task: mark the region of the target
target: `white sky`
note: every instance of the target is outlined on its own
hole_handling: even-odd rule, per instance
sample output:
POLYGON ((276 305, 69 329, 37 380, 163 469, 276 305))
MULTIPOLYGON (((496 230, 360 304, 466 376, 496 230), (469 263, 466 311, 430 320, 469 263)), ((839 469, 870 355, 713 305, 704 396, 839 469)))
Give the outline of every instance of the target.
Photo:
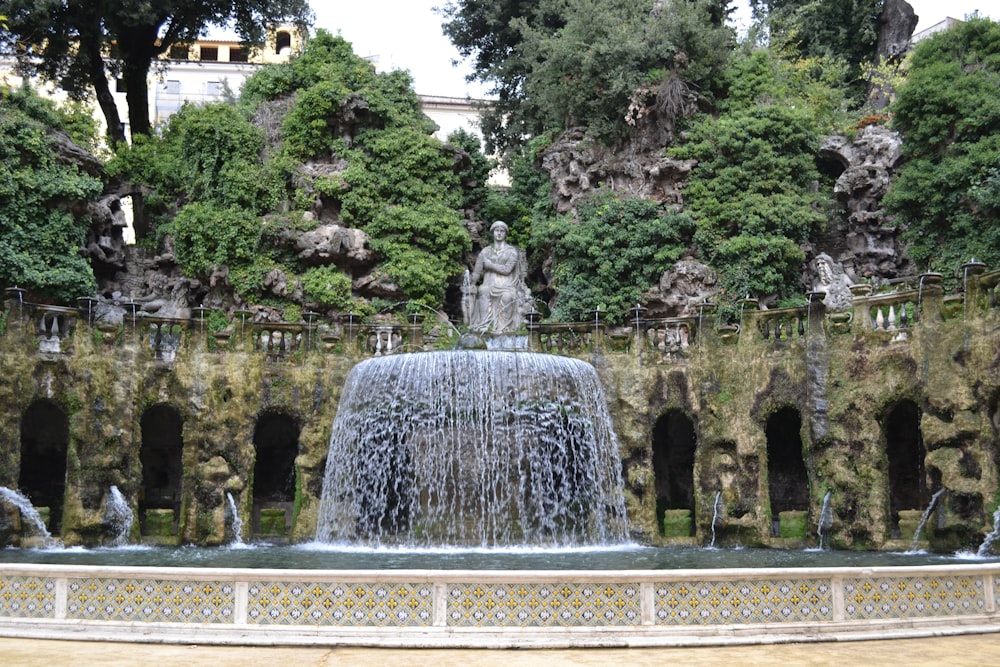
MULTIPOLYGON (((459 54, 441 31, 442 16, 434 11, 434 7, 445 5, 446 0, 312 0, 316 18, 315 27, 327 29, 334 34, 339 34, 352 43, 355 53, 363 57, 377 56, 379 68, 384 70, 399 69, 409 70, 415 81, 415 89, 420 94, 459 97, 484 97, 486 89, 477 83, 465 83, 464 76, 471 71, 468 65, 452 66, 451 61, 459 58, 459 54)), ((995 0, 908 0, 920 19, 916 31, 926 28, 949 16, 960 19, 978 9, 984 17, 1000 18, 1000 9, 995 8, 995 0)), ((740 10, 737 16, 737 26, 750 16, 744 0, 737 0, 740 10)))

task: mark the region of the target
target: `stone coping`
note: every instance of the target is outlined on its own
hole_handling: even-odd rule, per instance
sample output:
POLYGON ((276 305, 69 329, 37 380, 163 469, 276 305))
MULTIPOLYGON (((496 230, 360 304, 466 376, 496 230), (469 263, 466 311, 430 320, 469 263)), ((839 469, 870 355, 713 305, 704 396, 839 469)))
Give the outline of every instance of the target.
POLYGON ((603 571, 365 570, 297 570, 81 566, 0 563, 0 636, 18 637, 238 645, 348 645, 410 647, 593 647, 802 642, 1000 632, 996 601, 1000 575, 999 563, 903 567, 861 567, 603 571))

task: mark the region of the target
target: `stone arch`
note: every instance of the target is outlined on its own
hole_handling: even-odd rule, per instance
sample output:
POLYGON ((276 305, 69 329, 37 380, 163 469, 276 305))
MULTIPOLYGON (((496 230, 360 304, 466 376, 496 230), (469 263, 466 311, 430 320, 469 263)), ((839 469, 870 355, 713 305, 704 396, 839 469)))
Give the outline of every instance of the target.
MULTIPOLYGON (((656 494, 657 519, 660 530, 664 530, 663 516, 667 510, 689 510, 693 516, 695 508, 694 465, 697 440, 694 421, 680 409, 670 409, 658 418, 653 428, 652 437, 652 457, 656 494)), ((689 534, 694 535, 694 522, 690 520, 689 534)))
POLYGON ((300 425, 295 417, 280 411, 266 411, 259 415, 254 428, 253 441, 255 453, 252 490, 253 504, 253 534, 277 537, 285 536, 291 525, 297 477, 295 460, 299 452, 300 425))
POLYGON ((63 409, 54 401, 47 399, 37 399, 28 406, 22 415, 20 426, 20 468, 18 482, 19 489, 32 503, 36 508, 48 507, 47 527, 52 534, 57 534, 61 531, 66 481, 67 457, 69 434, 68 418, 63 409))
POLYGON ((929 501, 925 470, 925 449, 920 428, 921 412, 916 403, 909 399, 903 399, 890 406, 886 411, 882 424, 888 467, 888 483, 890 514, 890 531, 894 534, 899 532, 899 511, 904 510, 923 510, 929 501))
POLYGON ((772 535, 777 536, 781 534, 780 516, 781 512, 808 511, 809 504, 808 475, 803 456, 803 444, 801 436, 802 419, 798 408, 786 406, 773 411, 768 417, 765 426, 768 474, 768 486, 772 523, 772 535))
POLYGON ((177 408, 161 402, 146 409, 140 419, 141 442, 140 447, 140 460, 142 468, 142 488, 138 505, 139 509, 140 530, 142 534, 154 533, 158 535, 176 535, 182 499, 183 469, 182 461, 183 447, 183 419, 177 408))

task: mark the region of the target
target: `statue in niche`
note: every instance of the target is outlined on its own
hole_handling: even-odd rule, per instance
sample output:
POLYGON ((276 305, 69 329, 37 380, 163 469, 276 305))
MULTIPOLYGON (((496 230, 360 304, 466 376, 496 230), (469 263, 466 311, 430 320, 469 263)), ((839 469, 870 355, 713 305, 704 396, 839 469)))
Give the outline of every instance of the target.
POLYGON ((821 253, 813 261, 817 278, 813 288, 817 292, 821 292, 825 294, 823 301, 829 310, 835 312, 847 310, 852 307, 852 297, 850 288, 854 283, 847 274, 843 266, 835 261, 826 253, 821 253))
POLYGON ((471 274, 463 287, 463 315, 467 325, 473 330, 478 332, 507 333, 518 330, 522 326, 524 309, 531 301, 530 293, 524 281, 527 270, 525 254, 518 248, 506 242, 508 227, 503 221, 495 221, 490 229, 495 242, 481 251, 471 274), (478 287, 474 287, 482 278, 482 282, 478 287))

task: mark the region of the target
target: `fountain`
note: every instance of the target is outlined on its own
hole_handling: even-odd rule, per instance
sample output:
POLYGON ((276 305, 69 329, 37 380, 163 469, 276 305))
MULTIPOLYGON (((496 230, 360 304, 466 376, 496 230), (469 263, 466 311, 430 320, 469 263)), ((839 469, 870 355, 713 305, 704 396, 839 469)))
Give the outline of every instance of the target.
POLYGON ((717 491, 713 505, 713 515, 711 525, 711 530, 712 536, 710 544, 710 548, 714 548, 716 540, 716 525, 719 518, 719 506, 721 498, 721 491, 717 491))
POLYGON ((31 503, 29 499, 19 492, 6 487, 0 486, 0 501, 9 504, 18 510, 22 519, 22 525, 25 521, 41 541, 43 545, 49 544, 52 540, 51 535, 39 513, 31 503))
POLYGON ((108 529, 109 538, 106 546, 118 547, 127 544, 134 520, 134 515, 131 507, 116 485, 111 485, 105 505, 104 522, 108 529))
POLYGON ((235 501, 231 493, 227 491, 226 496, 229 522, 229 529, 232 535, 231 539, 229 542, 230 546, 238 547, 244 545, 242 534, 242 520, 239 515, 235 501))
POLYGON ((819 540, 819 548, 823 550, 824 544, 825 532, 832 528, 833 524, 833 514, 831 502, 832 492, 828 490, 824 496, 819 521, 817 527, 817 533, 819 540))
POLYGON ((332 431, 316 537, 319 542, 425 546, 594 545, 624 542, 627 528, 616 440, 596 372, 591 365, 575 359, 521 352, 456 350, 451 352, 404 354, 366 360, 354 367, 347 379, 332 431))
POLYGON ((940 497, 945 493, 946 489, 943 488, 934 493, 926 509, 916 527, 910 546, 910 551, 919 551, 919 541, 921 533, 925 525, 935 508, 940 497))
POLYGON ((977 556, 981 558, 988 557, 992 550, 993 545, 1000 536, 1000 506, 998 506, 994 512, 993 517, 993 528, 985 537, 977 551, 977 556))

